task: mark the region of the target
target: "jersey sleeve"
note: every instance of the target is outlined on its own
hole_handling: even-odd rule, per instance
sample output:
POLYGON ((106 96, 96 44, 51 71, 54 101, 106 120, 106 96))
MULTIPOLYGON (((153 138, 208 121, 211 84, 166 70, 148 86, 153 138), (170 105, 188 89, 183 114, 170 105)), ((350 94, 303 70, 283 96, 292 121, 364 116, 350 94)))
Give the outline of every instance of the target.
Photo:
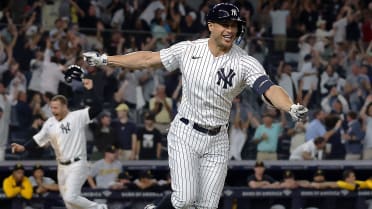
POLYGON ((164 49, 160 50, 160 55, 161 61, 163 65, 167 71, 172 71, 177 69, 178 68, 179 68, 182 58, 183 55, 186 48, 189 43, 189 41, 184 41, 173 45, 171 47, 164 49))
POLYGON ((89 107, 79 110, 74 111, 74 117, 75 117, 79 120, 79 124, 85 125, 91 122, 91 120, 89 116, 89 107))
POLYGON ((267 76, 266 72, 261 64, 256 59, 252 57, 247 55, 248 56, 242 56, 241 61, 242 66, 241 64, 243 74, 243 78, 246 84, 247 85, 252 88, 256 80, 262 76, 267 76))
POLYGON ((46 145, 49 141, 48 132, 47 134, 47 129, 50 123, 50 120, 47 120, 44 124, 41 129, 37 134, 33 136, 34 141, 38 144, 38 146, 42 147, 46 145))

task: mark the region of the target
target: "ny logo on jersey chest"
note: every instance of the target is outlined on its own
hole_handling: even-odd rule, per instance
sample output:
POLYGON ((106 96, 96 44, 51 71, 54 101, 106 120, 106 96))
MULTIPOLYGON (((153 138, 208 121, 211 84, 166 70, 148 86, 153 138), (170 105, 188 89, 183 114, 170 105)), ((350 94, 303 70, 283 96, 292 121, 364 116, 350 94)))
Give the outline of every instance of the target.
POLYGON ((233 85, 232 81, 233 77, 237 74, 232 70, 234 69, 230 69, 227 75, 225 74, 225 70, 224 68, 220 68, 217 73, 218 77, 217 85, 221 85, 221 82, 223 82, 223 88, 226 89, 228 85, 229 86, 231 87, 233 85))
POLYGON ((70 131, 71 131, 70 127, 70 123, 68 122, 65 124, 61 123, 60 128, 62 132, 62 133, 66 134, 70 131))

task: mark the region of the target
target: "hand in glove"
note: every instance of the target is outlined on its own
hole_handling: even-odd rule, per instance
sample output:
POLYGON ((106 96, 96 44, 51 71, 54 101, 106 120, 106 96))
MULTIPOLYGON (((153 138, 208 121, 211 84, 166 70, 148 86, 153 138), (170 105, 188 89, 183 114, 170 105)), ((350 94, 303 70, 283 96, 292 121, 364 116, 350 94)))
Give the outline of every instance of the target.
POLYGON ((97 52, 96 52, 90 51, 92 52, 87 52, 83 53, 84 61, 85 61, 91 66, 100 66, 107 65, 107 56, 106 54, 102 54, 102 55, 97 52))
POLYGON ((66 82, 70 83, 72 80, 73 79, 80 81, 82 81, 82 80, 87 73, 84 69, 77 65, 70 65, 64 73, 66 82))
POLYGON ((305 121, 307 117, 308 109, 302 105, 298 104, 293 104, 290 108, 289 113, 294 121, 305 121))

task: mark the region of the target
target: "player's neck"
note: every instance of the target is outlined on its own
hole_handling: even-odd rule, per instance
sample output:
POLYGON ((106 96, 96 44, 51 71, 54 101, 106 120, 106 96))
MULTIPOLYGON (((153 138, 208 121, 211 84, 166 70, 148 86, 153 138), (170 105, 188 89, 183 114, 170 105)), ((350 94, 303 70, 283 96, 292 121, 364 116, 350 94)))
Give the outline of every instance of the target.
POLYGON ((64 112, 66 113, 61 113, 61 117, 55 119, 59 120, 57 121, 62 121, 67 115, 69 112, 69 111, 64 112))
POLYGON ((208 46, 211 53, 214 57, 218 57, 223 55, 229 52, 231 48, 232 47, 223 47, 218 45, 213 39, 209 38, 208 42, 208 46))

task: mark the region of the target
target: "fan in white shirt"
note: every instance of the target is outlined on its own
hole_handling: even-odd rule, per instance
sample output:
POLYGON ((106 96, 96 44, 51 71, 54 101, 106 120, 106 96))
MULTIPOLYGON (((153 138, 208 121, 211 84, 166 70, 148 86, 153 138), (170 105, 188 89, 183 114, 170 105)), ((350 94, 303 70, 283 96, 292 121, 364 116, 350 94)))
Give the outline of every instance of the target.
POLYGON ((322 156, 323 150, 325 148, 326 144, 326 140, 322 137, 317 137, 316 139, 310 140, 299 146, 292 152, 289 159, 292 160, 316 160, 316 159, 320 160, 322 156))

